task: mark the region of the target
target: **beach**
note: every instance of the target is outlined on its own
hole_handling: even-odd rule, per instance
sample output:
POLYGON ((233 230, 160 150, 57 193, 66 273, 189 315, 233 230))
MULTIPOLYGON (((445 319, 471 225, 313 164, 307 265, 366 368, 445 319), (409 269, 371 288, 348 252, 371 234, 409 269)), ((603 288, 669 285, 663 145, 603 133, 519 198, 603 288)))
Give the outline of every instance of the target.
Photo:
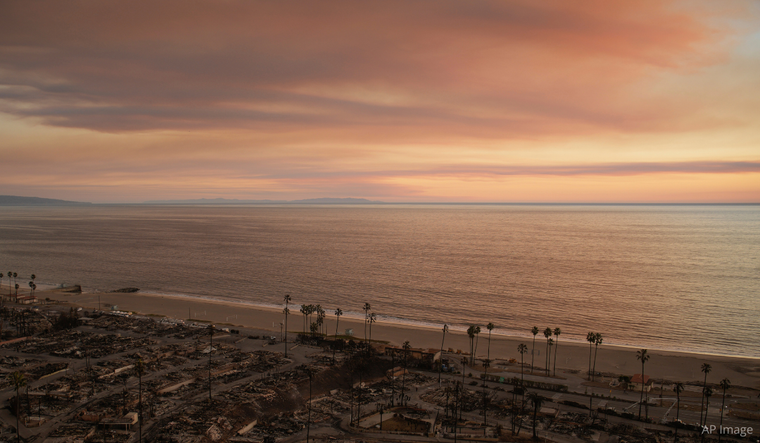
MULTIPOLYGON (((46 298, 88 310, 107 309, 106 305, 138 314, 168 317, 185 320, 190 318, 222 326, 237 327, 270 332, 279 338, 284 317, 281 308, 270 308, 226 301, 143 293, 65 293, 58 290, 44 290, 36 293, 42 303, 46 298)), ((709 363, 713 368, 708 377, 708 383, 716 383, 725 378, 729 379, 734 386, 760 389, 760 358, 751 358, 649 349, 651 358, 646 364, 645 373, 656 380, 701 384, 705 376, 700 369, 703 363, 709 363)), ((442 331, 437 328, 378 322, 372 325, 372 339, 400 346, 408 340, 413 348, 438 350, 441 346, 442 331)), ((601 344, 598 349, 596 371, 600 373, 631 376, 641 372, 641 363, 635 358, 638 348, 601 344)), ((565 371, 587 372, 589 364, 589 344, 563 341, 561 334, 557 351, 557 377, 565 371)), ((493 334, 490 346, 491 360, 521 359, 516 347, 522 342, 529 346, 524 361, 529 365, 533 340, 523 337, 510 337, 493 334)), ((444 348, 469 353, 469 338, 465 332, 451 331, 446 334, 444 348)), ((364 324, 362 319, 344 317, 340 318, 338 334, 343 334, 349 328, 357 339, 364 339, 364 324)), ((297 309, 297 305, 291 305, 291 313, 288 319, 289 341, 303 330, 303 317, 297 309)), ((535 341, 535 360, 536 374, 544 364, 546 341, 540 332, 535 341)), ((475 357, 487 358, 488 332, 483 325, 475 357)), ((328 335, 336 334, 335 314, 329 309, 325 324, 328 335)))

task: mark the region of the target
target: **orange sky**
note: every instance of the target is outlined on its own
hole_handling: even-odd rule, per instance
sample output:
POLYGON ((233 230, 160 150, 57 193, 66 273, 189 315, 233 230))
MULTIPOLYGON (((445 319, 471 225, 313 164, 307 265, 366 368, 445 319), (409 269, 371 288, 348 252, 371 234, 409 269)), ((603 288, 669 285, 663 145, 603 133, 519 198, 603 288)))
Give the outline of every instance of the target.
POLYGON ((754 1, 501 1, 326 1, 80 1, 76 2, 7 0, 0 3, 0 193, 99 202, 127 202, 188 198, 295 199, 321 197, 361 197, 384 201, 587 202, 760 202, 760 4, 754 1))

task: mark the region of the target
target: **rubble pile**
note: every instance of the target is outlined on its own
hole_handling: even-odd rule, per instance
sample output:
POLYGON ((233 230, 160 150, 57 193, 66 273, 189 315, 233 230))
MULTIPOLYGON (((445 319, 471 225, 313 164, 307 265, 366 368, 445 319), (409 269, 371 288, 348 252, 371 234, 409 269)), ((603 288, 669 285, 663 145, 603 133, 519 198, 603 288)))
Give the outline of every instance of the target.
POLYGON ((563 421, 557 420, 550 423, 548 429, 551 431, 560 434, 569 435, 584 439, 591 439, 593 432, 588 425, 582 424, 584 422, 563 421))
POLYGON ((244 437, 258 441, 262 441, 267 437, 281 437, 294 434, 304 429, 306 425, 306 420, 301 420, 291 413, 287 414, 281 413, 269 419, 265 419, 261 420, 247 432, 243 434, 244 437))
POLYGON ((0 368, 11 370, 16 370, 21 369, 25 366, 32 364, 36 364, 41 362, 41 360, 26 359, 24 358, 12 356, 2 356, 0 359, 0 368))
MULTIPOLYGON (((610 435, 617 435, 623 437, 625 437, 620 440, 629 443, 657 443, 658 440, 654 434, 640 427, 623 423, 615 423, 608 431, 610 435)), ((683 440, 683 437, 678 439, 683 440)))
POLYGON ((431 389, 420 395, 421 399, 429 403, 434 404, 440 407, 446 407, 448 394, 448 404, 451 405, 457 401, 457 395, 459 396, 460 406, 465 412, 470 412, 476 410, 482 409, 483 403, 483 396, 482 391, 459 388, 459 394, 453 386, 446 386, 439 388, 431 389))
POLYGON ((61 357, 76 358, 80 359, 85 357, 98 358, 145 347, 155 343, 155 340, 146 337, 134 338, 111 334, 100 334, 75 330, 66 330, 35 337, 31 337, 19 345, 19 351, 34 354, 44 354, 61 357))
POLYGON ((326 396, 312 401, 312 411, 318 411, 323 414, 335 416, 343 415, 348 413, 350 409, 348 404, 332 396, 326 396))

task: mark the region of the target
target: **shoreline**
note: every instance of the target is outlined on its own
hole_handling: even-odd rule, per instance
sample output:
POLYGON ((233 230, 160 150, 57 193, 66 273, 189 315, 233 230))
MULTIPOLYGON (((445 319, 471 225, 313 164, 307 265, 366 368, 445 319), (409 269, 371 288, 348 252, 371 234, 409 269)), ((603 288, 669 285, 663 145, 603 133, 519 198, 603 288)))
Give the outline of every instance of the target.
MULTIPOLYGON (((92 292, 87 292, 93 288, 82 288, 83 292, 78 295, 102 296, 111 295, 156 297, 183 300, 189 302, 205 302, 233 307, 238 306, 244 308, 267 311, 280 315, 284 305, 275 305, 239 300, 222 299, 209 296, 202 296, 179 293, 168 293, 141 291, 132 293, 102 292, 96 289, 92 292)), ((631 350, 634 352, 643 348, 652 351, 698 356, 707 356, 719 358, 731 358, 756 360, 760 366, 760 356, 729 354, 688 349, 679 349, 605 341, 604 346, 631 350)), ((378 315, 378 319, 383 319, 382 325, 392 325, 402 328, 420 329, 440 332, 444 323, 438 324, 390 316, 378 315)), ((532 341, 533 337, 529 334, 520 334, 515 331, 508 331, 497 327, 493 333, 493 339, 497 337, 507 340, 524 340, 532 341)), ((353 320, 362 324, 363 314, 359 312, 344 312, 340 322, 353 320)), ((559 336, 562 343, 586 347, 589 343, 582 339, 559 336)), ((466 333, 467 325, 456 325, 448 324, 450 333, 466 333)), ((38 289, 36 294, 40 294, 44 291, 56 291, 60 288, 55 285, 45 284, 42 289, 38 289)), ((328 321, 334 318, 333 308, 325 308, 328 321)), ((297 311, 292 310, 292 306, 302 306, 297 303, 291 303, 291 315, 302 315, 297 311)), ((489 334, 484 325, 480 325, 482 329, 481 336, 489 334)), ((537 341, 544 340, 542 330, 536 337, 537 341)))
MULTIPOLYGON (((97 309, 99 299, 102 304, 117 305, 119 310, 130 311, 144 315, 155 315, 184 320, 191 318, 220 324, 272 332, 274 336, 279 334, 284 317, 281 307, 262 306, 240 301, 218 300, 191 296, 144 293, 88 293, 72 294, 50 289, 36 291, 40 299, 48 298, 88 309, 97 309)), ((726 377, 734 384, 760 390, 760 357, 747 357, 683 351, 648 349, 652 357, 644 371, 652 378, 701 384, 704 376, 699 367, 705 362, 712 365, 713 369, 707 383, 715 383, 726 377)), ((408 339, 413 348, 439 350, 441 345, 442 331, 434 326, 389 322, 377 322, 372 327, 372 339, 400 345, 408 339)), ((599 345, 596 372, 631 375, 641 372, 641 366, 636 359, 636 351, 640 347, 612 344, 599 345)), ((578 371, 584 375, 588 370, 589 346, 575 341, 563 340, 560 334, 557 352, 557 372, 578 371)), ((502 360, 515 359, 520 361, 517 345, 522 342, 529 346, 525 357, 526 366, 530 364, 533 338, 495 334, 491 338, 491 358, 502 360)), ((469 339, 464 331, 450 330, 446 335, 444 349, 469 353, 469 339)), ((364 319, 342 316, 338 333, 342 334, 347 329, 352 328, 357 341, 364 338, 364 319)), ((535 372, 545 365, 545 339, 540 333, 535 339, 535 372)), ((303 331, 303 316, 292 308, 288 323, 288 335, 303 331)), ((488 331, 483 327, 475 358, 487 358, 488 331)), ((335 315, 328 311, 325 324, 328 336, 336 332, 335 315)))

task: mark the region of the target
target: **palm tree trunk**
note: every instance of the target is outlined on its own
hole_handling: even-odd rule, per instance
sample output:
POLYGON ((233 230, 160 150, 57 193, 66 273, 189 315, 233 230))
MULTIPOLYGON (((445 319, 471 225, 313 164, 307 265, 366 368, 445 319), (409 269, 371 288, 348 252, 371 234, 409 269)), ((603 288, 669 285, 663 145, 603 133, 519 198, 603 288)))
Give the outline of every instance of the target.
POLYGON ((441 346, 440 351, 440 358, 438 366, 438 371, 439 375, 438 380, 439 386, 441 382, 442 363, 443 347, 444 347, 445 335, 446 332, 444 327, 443 333, 441 346))
POLYGON ((556 376, 556 363, 557 359, 558 341, 559 335, 557 335, 557 340, 555 344, 554 362, 553 375, 556 376))
POLYGON ((493 332, 489 329, 488 343, 487 354, 487 359, 491 360, 490 359, 490 350, 491 336, 491 332, 493 332))
MULTIPOLYGON (((703 387, 702 398, 701 402, 700 417, 700 426, 703 426, 703 415, 705 395, 704 394, 706 386, 706 383, 707 373, 705 370, 705 377, 703 387)), ((706 422, 706 418, 704 421, 706 422)))
POLYGON ((718 441, 720 442, 721 441, 722 429, 723 415, 725 404, 725 398, 726 392, 724 389, 721 407, 720 424, 721 433, 720 431, 719 433, 719 437, 718 441))
POLYGON ((675 430, 674 437, 674 443, 676 443, 678 439, 678 430, 680 426, 679 418, 680 414, 680 395, 677 391, 677 413, 675 430))
POLYGON ((404 370, 402 373, 402 387, 401 392, 400 403, 403 407, 404 404, 405 388, 405 377, 407 365, 407 358, 405 353, 404 360, 404 370))
POLYGON ((536 335, 534 335, 533 342, 532 351, 531 370, 531 374, 535 373, 534 372, 534 366, 535 348, 535 343, 536 335))
MULTIPOLYGON (((598 348, 598 344, 596 344, 594 349, 594 353, 593 366, 592 380, 595 380, 596 371, 595 370, 595 366, 597 358, 598 348)), ((642 382, 643 380, 643 368, 642 370, 642 382)))
POLYGON ((638 417, 640 421, 641 416, 641 412, 643 400, 644 388, 645 383, 644 382, 644 362, 642 358, 642 363, 641 384, 641 391, 639 407, 639 412, 638 417))

